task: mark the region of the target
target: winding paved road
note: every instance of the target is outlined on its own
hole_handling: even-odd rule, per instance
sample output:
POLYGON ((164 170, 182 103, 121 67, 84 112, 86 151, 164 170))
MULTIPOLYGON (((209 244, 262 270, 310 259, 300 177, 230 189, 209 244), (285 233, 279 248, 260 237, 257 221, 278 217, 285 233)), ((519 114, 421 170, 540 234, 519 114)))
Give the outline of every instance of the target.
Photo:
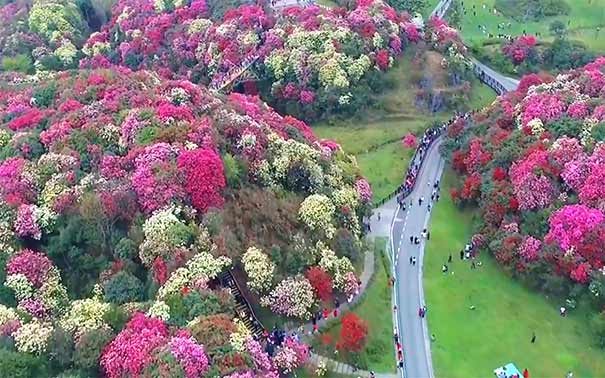
POLYGON ((423 277, 422 271, 425 239, 420 238, 421 231, 428 226, 430 215, 428 205, 434 206, 430 199, 435 181, 440 178, 444 167, 444 161, 439 153, 440 139, 430 147, 414 190, 406 199, 406 210, 398 207, 391 225, 391 250, 395 252, 393 258, 396 277, 395 302, 397 306, 397 326, 404 352, 404 362, 405 370, 398 372, 407 378, 430 378, 434 377, 426 318, 420 318, 418 314, 419 308, 425 305, 422 281, 423 277), (418 237, 422 240, 419 245, 410 244, 410 236, 418 237), (411 256, 417 259, 416 265, 411 265, 409 261, 411 256), (418 201, 421 197, 425 198, 421 206, 418 201))
MULTIPOLYGON (((398 206, 392 219, 390 234, 393 268, 396 279, 394 290, 394 302, 398 309, 394 313, 395 327, 403 346, 404 362, 404 369, 398 371, 398 375, 404 378, 435 378, 432 364, 430 339, 426 318, 419 318, 419 308, 426 305, 423 286, 423 268, 424 248, 427 241, 421 238, 421 242, 418 246, 410 243, 410 236, 419 237, 423 229, 428 229, 430 214, 428 207, 429 203, 433 206, 430 199, 434 183, 441 178, 445 163, 439 152, 440 138, 430 148, 426 157, 413 192, 406 199, 406 211, 398 206), (410 265, 410 257, 416 257, 416 265, 410 265), (417 200, 424 196, 424 201, 420 207, 417 200)), ((501 74, 471 57, 477 75, 499 94, 517 89, 519 81, 501 74)), ((441 0, 432 14, 443 18, 452 0, 441 0)))

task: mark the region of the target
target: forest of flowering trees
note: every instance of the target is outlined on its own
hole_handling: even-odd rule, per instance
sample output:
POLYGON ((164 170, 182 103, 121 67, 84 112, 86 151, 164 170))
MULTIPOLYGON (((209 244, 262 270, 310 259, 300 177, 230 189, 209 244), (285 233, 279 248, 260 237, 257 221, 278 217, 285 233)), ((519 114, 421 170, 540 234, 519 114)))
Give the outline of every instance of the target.
MULTIPOLYGON (((251 55, 258 55, 253 71, 262 78, 256 90, 268 99, 294 106, 290 114, 305 114, 355 106, 356 96, 410 44, 421 38, 407 15, 397 13, 380 1, 360 1, 354 9, 293 8, 279 18, 258 5, 227 10, 222 21, 211 19, 205 0, 186 2, 129 0, 118 2, 100 31, 90 34, 81 10, 72 1, 9 3, 0 9, 0 52, 4 71, 0 93, 0 338, 0 369, 19 376, 106 377, 273 377, 290 373, 309 358, 308 346, 290 337, 269 354, 236 315, 234 296, 216 280, 221 272, 231 269, 251 300, 277 317, 306 321, 318 310, 320 302, 353 295, 360 289, 354 266, 362 259, 361 220, 371 207, 372 191, 353 158, 344 154, 336 142, 317 139, 307 124, 291 116, 281 116, 257 97, 235 92, 224 96, 206 87, 251 55)), ((357 349, 366 331, 360 320, 351 319, 343 334, 342 344, 357 349)))
MULTIPOLYGON (((489 107, 478 113, 467 123, 461 118, 451 127, 444 149, 450 157, 453 168, 463 176, 462 185, 450 194, 459 204, 475 204, 480 207, 481 221, 474 239, 514 275, 539 289, 566 299, 572 304, 586 293, 598 312, 603 312, 605 304, 605 255, 603 248, 605 241, 605 143, 605 58, 599 58, 586 66, 556 77, 529 75, 522 79, 517 91, 502 96, 489 107)), ((595 334, 603 336, 602 322, 595 321, 595 334)))

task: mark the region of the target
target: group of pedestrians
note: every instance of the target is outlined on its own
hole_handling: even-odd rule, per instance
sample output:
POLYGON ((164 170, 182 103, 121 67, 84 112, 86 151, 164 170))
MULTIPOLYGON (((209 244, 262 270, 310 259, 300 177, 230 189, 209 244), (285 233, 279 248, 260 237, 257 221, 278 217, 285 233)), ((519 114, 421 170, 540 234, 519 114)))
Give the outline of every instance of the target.
POLYGON ((445 130, 445 125, 440 126, 434 126, 426 130, 417 148, 404 180, 397 191, 398 193, 397 200, 400 206, 406 209, 405 199, 412 191, 421 168, 424 157, 430 146, 445 130))
POLYGON ((397 368, 403 368, 403 346, 400 341, 398 335, 396 331, 394 331, 394 335, 393 337, 395 346, 397 353, 397 368))

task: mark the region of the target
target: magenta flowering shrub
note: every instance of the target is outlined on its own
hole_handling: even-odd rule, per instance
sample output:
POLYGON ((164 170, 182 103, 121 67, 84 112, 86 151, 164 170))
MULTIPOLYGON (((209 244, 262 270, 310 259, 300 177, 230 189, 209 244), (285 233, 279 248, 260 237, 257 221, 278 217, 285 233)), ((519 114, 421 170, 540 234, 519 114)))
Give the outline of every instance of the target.
POLYGON ((12 256, 9 260, 6 266, 6 274, 9 275, 23 274, 34 287, 39 288, 43 285, 47 277, 52 266, 52 261, 44 254, 40 252, 35 252, 27 248, 12 256))
POLYGON ((184 198, 183 188, 179 181, 179 176, 176 164, 176 159, 178 155, 178 149, 166 143, 159 143, 146 147, 136 158, 134 164, 134 172, 131 179, 132 187, 138 197, 139 204, 144 211, 150 213, 168 205, 171 201, 184 198))
POLYGON ((526 261, 530 262, 538 260, 540 250, 542 243, 541 241, 531 236, 527 236, 519 247, 519 253, 526 261))
POLYGON ((513 163, 510 169, 509 174, 518 203, 521 210, 526 210, 544 208, 551 203, 555 196, 555 191, 550 179, 543 173, 542 174, 536 173, 541 170, 548 169, 548 153, 545 151, 535 151, 523 160, 513 163))
POLYGON ((369 183, 366 179, 362 178, 359 178, 355 183, 355 188, 359 197, 361 201, 365 203, 369 203, 372 199, 373 193, 371 187, 369 183))
POLYGON ((199 345, 191 336, 175 336, 169 341, 168 345, 172 354, 179 362, 183 368, 186 378, 194 378, 202 376, 208 368, 208 359, 205 353, 203 346, 199 345))
POLYGON ((601 211, 582 205, 568 205, 552 214, 549 220, 550 229, 544 241, 557 243, 562 249, 566 251, 572 248, 578 248, 582 243, 589 230, 604 222, 605 216, 601 211))
POLYGON ((138 376, 153 357, 152 352, 157 348, 166 344, 168 340, 168 326, 160 320, 153 318, 149 318, 138 312, 126 325, 124 329, 107 345, 102 354, 100 363, 103 370, 108 378, 118 378, 126 376, 138 376))
POLYGON ((411 148, 415 148, 418 142, 417 143, 417 139, 415 135, 411 133, 408 133, 403 137, 402 142, 403 147, 411 149, 411 148))
POLYGON ((605 191, 603 184, 605 177, 605 139, 602 122, 605 109, 605 93, 599 87, 605 72, 605 59, 599 58, 586 66, 555 78, 531 76, 522 80, 523 84, 519 91, 504 94, 485 110, 474 115, 467 130, 470 135, 460 138, 463 129, 451 127, 446 144, 454 168, 463 175, 461 187, 452 190, 453 199, 478 204, 482 221, 477 231, 485 235, 487 242, 479 249, 490 251, 499 262, 539 287, 543 285, 546 276, 564 276, 572 282, 593 286, 604 265, 605 257, 602 246, 605 241, 605 191), (481 159, 482 153, 491 158, 481 159), (467 195, 472 188, 474 196, 467 195))
POLYGON ((507 43, 502 46, 502 52, 506 57, 510 59, 513 64, 518 65, 522 63, 527 59, 537 56, 537 52, 536 48, 537 40, 535 36, 531 35, 522 35, 517 37, 511 41, 507 43))

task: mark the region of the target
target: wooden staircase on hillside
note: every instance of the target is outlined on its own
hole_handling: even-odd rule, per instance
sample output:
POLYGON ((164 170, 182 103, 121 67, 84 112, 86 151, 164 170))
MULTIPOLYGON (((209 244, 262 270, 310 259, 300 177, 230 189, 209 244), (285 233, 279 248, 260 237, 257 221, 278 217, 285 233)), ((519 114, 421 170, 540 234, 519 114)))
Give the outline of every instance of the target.
POLYGON ((242 291, 230 270, 228 270, 220 273, 218 277, 217 277, 222 286, 228 288, 235 299, 236 303, 236 310, 237 316, 245 325, 257 341, 263 336, 264 327, 263 326, 254 313, 251 306, 243 294, 242 291))

